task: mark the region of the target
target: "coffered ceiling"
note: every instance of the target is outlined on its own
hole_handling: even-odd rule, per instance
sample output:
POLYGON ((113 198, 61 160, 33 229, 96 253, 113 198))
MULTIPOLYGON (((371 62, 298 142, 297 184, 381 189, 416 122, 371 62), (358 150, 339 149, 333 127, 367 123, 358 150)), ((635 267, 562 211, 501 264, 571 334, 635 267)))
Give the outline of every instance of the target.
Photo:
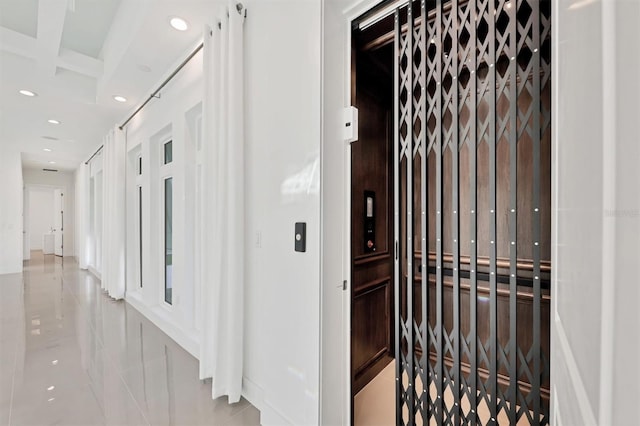
POLYGON ((102 137, 116 124, 122 122, 189 53, 201 42, 204 25, 212 21, 221 3, 217 0, 0 0, 0 150, 15 146, 21 151, 25 167, 73 170, 102 144, 102 137), (169 25, 170 18, 178 16, 189 23, 187 31, 177 31, 169 25), (19 90, 27 90, 38 94, 32 97, 21 95, 19 90), (113 99, 117 94, 128 100, 122 104, 113 99), (61 124, 52 124, 47 120, 55 120, 61 124))

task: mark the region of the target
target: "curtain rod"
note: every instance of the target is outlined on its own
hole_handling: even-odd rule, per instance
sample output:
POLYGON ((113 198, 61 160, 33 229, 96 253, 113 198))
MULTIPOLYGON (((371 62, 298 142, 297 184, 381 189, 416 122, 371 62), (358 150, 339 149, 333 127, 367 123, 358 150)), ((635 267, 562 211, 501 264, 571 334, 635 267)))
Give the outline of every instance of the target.
POLYGON ((137 108, 126 120, 119 128, 121 130, 145 107, 166 85, 170 81, 174 78, 188 62, 203 48, 204 44, 202 42, 163 82, 146 100, 146 101, 137 108))
POLYGON ((88 165, 89 163, 95 156, 99 154, 102 149, 103 149, 104 145, 101 145, 87 161, 85 161, 85 165, 88 165))

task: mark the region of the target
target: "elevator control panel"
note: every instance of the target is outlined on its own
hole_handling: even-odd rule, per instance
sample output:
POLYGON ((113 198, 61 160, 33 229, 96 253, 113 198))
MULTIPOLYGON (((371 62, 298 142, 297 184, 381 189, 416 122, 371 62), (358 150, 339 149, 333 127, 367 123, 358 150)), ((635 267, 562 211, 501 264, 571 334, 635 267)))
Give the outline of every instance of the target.
POLYGON ((375 192, 371 191, 364 191, 364 249, 365 253, 376 252, 375 227, 375 192))

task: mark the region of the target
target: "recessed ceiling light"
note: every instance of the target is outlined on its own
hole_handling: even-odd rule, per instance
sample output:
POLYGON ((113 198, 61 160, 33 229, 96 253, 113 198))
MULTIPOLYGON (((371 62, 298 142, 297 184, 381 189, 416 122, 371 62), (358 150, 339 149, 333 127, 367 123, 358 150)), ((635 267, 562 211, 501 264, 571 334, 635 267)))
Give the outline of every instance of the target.
POLYGON ((51 391, 55 389, 55 386, 51 385, 53 386, 50 386, 46 389, 49 391, 51 391))
POLYGON ((59 140, 58 138, 51 136, 42 136, 43 140, 44 139, 55 141, 59 140))
POLYGON ((42 149, 46 152, 51 152, 52 150, 48 148, 47 148, 42 149))
POLYGON ((183 19, 178 17, 174 17, 170 19, 170 23, 173 28, 180 31, 185 31, 188 29, 188 25, 186 21, 183 19))
POLYGON ((56 164, 56 162, 54 161, 50 161, 47 163, 52 164, 56 164))
POLYGON ((25 96, 32 97, 36 96, 38 95, 34 92, 27 90, 23 90, 25 89, 21 90, 20 89, 19 93, 25 96))
POLYGON ((49 118, 48 123, 57 125, 60 124, 61 124, 60 121, 54 119, 50 119, 49 118))
POLYGON ((119 102, 123 103, 127 101, 127 98, 124 97, 119 95, 115 95, 114 97, 113 95, 113 99, 119 102))

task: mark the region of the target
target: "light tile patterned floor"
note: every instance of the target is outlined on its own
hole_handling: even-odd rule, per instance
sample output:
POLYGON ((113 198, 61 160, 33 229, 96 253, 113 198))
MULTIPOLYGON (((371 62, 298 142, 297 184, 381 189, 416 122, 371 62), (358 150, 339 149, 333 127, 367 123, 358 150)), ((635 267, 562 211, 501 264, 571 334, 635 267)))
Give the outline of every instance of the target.
POLYGON ((230 406, 225 398, 211 400, 211 383, 198 380, 198 361, 124 301, 113 301, 101 291, 99 281, 87 272, 79 270, 73 260, 65 259, 64 270, 59 257, 32 252, 32 260, 25 262, 24 274, 0 275, 0 425, 150 425, 259 425, 259 413, 246 399, 230 406))

